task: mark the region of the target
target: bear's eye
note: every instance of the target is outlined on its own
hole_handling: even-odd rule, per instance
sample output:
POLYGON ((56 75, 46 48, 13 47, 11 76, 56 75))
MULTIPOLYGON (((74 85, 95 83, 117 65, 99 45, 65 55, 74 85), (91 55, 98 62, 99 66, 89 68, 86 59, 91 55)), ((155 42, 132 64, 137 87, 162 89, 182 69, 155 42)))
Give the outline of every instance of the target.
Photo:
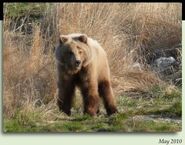
POLYGON ((77 48, 77 49, 81 49, 78 45, 77 48))
POLYGON ((80 49, 79 54, 82 54, 82 50, 81 51, 80 49))
POLYGON ((74 52, 70 51, 67 53, 71 56, 74 54, 72 53, 74 52))

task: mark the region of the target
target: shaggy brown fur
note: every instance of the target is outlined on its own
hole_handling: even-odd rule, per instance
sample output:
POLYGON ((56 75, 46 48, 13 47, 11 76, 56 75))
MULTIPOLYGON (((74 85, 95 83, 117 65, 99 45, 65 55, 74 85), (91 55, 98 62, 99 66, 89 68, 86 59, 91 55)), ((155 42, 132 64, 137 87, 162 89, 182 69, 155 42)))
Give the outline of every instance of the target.
POLYGON ((102 47, 94 40, 88 37, 84 34, 71 34, 69 35, 61 35, 59 40, 59 44, 56 50, 56 55, 58 75, 58 103, 59 109, 69 115, 71 114, 71 110, 70 112, 73 97, 75 91, 75 87, 79 87, 80 90, 83 97, 84 107, 84 113, 87 113, 93 116, 96 115, 99 110, 99 106, 100 96, 102 97, 108 116, 116 112, 117 112, 115 100, 113 96, 113 92, 111 87, 110 78, 110 72, 109 68, 106 54, 102 47))

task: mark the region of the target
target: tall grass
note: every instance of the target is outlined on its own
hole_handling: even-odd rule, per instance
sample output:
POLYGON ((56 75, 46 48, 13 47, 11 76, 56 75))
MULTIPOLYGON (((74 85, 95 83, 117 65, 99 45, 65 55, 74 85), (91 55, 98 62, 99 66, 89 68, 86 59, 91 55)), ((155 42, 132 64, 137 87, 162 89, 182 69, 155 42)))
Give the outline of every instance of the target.
POLYGON ((21 20, 29 16, 29 21, 21 21, 22 23, 19 28, 11 27, 13 18, 8 15, 10 12, 5 13, 5 20, 3 25, 4 29, 3 34, 4 39, 3 54, 3 105, 4 115, 9 118, 14 117, 19 109, 27 111, 30 109, 24 109, 28 107, 36 110, 44 106, 46 110, 50 108, 56 109, 55 99, 56 85, 56 74, 53 50, 58 39, 59 34, 65 34, 78 32, 81 33, 86 33, 88 36, 98 40, 107 53, 111 72, 113 88, 116 96, 120 95, 123 91, 146 91, 154 85, 160 85, 165 83, 155 74, 156 73, 151 71, 148 62, 154 54, 156 50, 160 49, 164 50, 181 43, 181 4, 174 3, 168 4, 153 3, 148 4, 144 3, 122 3, 124 4, 118 3, 112 4, 108 3, 104 4, 98 3, 60 3, 55 4, 47 4, 44 10, 37 12, 42 14, 42 18, 39 22, 31 21, 30 23, 31 12, 23 16, 21 14, 21 20), (31 33, 25 33, 26 29, 19 29, 25 25, 32 28, 31 33))

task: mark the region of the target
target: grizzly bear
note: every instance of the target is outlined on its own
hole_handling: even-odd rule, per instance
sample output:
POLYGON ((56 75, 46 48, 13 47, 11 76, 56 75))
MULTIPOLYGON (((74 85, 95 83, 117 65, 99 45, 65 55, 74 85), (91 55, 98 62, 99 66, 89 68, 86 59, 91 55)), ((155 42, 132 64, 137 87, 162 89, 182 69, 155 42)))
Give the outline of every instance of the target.
POLYGON ((76 86, 79 88, 83 97, 84 113, 94 116, 99 112, 99 108, 100 96, 103 100, 104 104, 107 114, 110 115, 117 112, 116 103, 113 94, 110 78, 110 72, 107 58, 106 54, 104 50, 97 41, 89 37, 85 34, 81 34, 73 33, 75 34, 64 35, 60 35, 59 39, 59 43, 56 48, 55 53, 57 68, 58 77, 57 81, 58 91, 57 105, 58 105, 60 111, 62 111, 68 115, 72 114, 70 110, 71 109, 72 101, 74 94, 76 86))

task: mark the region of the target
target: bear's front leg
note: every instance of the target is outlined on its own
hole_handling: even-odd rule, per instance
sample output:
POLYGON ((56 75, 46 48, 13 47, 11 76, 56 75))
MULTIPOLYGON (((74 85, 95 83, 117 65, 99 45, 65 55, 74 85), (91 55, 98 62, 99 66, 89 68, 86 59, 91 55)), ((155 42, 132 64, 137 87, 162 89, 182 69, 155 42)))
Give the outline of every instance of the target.
POLYGON ((71 110, 72 101, 73 95, 74 97, 75 85, 70 81, 59 81, 58 84, 58 93, 57 104, 59 108, 60 111, 62 111, 68 115, 71 115, 71 111, 70 108, 71 110))
POLYGON ((84 113, 86 113, 92 116, 95 116, 98 111, 99 107, 99 98, 100 100, 98 93, 98 87, 96 83, 94 82, 87 82, 83 84, 82 83, 81 90, 83 96, 84 106, 84 113))

